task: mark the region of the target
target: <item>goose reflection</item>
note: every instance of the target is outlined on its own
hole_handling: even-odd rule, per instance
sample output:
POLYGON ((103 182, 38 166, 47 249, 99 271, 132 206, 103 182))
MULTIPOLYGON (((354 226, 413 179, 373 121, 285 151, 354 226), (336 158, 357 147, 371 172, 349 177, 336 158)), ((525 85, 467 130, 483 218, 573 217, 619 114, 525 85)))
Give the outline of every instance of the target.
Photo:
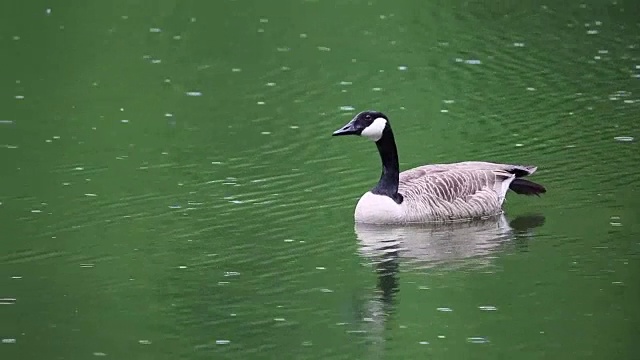
POLYGON ((476 262, 482 265, 488 265, 492 254, 504 243, 526 235, 530 230, 543 224, 545 218, 541 215, 529 215, 517 217, 510 223, 503 214, 499 216, 468 222, 431 224, 397 227, 385 227, 377 225, 363 224, 355 224, 355 232, 359 243, 359 250, 361 255, 377 263, 383 263, 399 258, 419 266, 432 267, 438 265, 454 266, 458 264, 466 264, 470 262, 476 262))
POLYGON ((375 294, 365 301, 363 331, 372 342, 379 344, 384 343, 385 322, 394 312, 396 295, 399 289, 399 273, 401 265, 416 269, 431 269, 436 267, 440 270, 451 270, 461 267, 484 267, 490 265, 496 253, 508 243, 520 247, 526 246, 526 239, 533 235, 533 229, 544 224, 545 218, 541 215, 528 215, 517 217, 510 222, 503 214, 496 217, 470 222, 393 227, 359 224, 355 224, 355 231, 359 244, 359 251, 362 257, 374 266, 377 276, 375 294))

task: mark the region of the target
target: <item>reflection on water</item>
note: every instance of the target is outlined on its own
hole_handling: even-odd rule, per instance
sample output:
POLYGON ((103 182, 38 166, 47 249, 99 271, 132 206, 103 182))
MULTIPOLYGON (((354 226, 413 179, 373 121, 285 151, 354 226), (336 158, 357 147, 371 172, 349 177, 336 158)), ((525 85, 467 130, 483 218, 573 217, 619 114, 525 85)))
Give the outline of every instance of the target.
MULTIPOLYGON (((516 243, 534 235, 534 229, 543 225, 545 221, 544 215, 526 215, 517 217, 510 221, 502 214, 496 217, 466 222, 443 224, 424 224, 408 226, 386 226, 367 224, 355 224, 355 232, 360 244, 359 248, 360 254, 372 264, 377 275, 377 282, 374 295, 365 303, 363 330, 373 346, 372 353, 378 353, 385 338, 385 324, 394 313, 400 284, 400 272, 402 267, 428 269, 436 267, 448 270, 462 266, 472 266, 476 269, 489 265, 495 253, 507 242, 516 243)), ((450 308, 441 308, 440 311, 450 311, 450 308)))
POLYGON ((500 216, 468 222, 460 222, 445 224, 427 224, 398 227, 387 227, 365 224, 356 224, 355 231, 360 244, 360 251, 362 255, 381 263, 398 258, 404 258, 416 266, 432 267, 438 265, 446 265, 465 264, 471 262, 481 265, 486 265, 490 260, 490 255, 506 241, 515 240, 517 236, 527 233, 530 229, 540 226, 544 223, 544 215, 538 215, 520 216, 509 222, 504 214, 500 216))

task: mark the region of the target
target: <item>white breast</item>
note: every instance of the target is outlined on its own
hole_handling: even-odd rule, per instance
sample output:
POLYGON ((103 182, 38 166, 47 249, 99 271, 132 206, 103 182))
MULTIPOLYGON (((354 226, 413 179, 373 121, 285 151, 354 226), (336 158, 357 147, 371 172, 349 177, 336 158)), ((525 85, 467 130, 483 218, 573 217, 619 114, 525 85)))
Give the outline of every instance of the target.
POLYGON ((395 202, 390 197, 382 195, 378 195, 368 192, 361 197, 356 206, 354 215, 356 223, 384 224, 403 223, 404 217, 403 207, 395 202))

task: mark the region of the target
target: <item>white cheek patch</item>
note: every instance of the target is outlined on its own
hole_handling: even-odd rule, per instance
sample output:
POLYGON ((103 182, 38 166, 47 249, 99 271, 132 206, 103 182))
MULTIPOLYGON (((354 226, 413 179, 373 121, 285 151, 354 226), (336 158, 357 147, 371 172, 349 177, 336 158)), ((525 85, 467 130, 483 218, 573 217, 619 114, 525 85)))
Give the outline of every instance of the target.
POLYGON ((381 117, 375 119, 372 124, 367 127, 361 132, 361 136, 363 136, 375 142, 379 140, 382 136, 387 123, 386 119, 381 117))

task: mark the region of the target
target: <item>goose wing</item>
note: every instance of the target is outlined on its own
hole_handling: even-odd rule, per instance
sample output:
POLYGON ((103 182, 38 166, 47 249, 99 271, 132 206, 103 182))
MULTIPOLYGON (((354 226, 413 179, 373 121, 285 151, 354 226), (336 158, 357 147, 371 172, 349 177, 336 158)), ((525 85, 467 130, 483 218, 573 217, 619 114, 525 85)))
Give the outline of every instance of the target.
POLYGON ((420 167, 405 171, 400 174, 399 192, 403 195, 410 210, 417 220, 428 218, 447 220, 491 215, 499 213, 510 182, 517 175, 499 167, 479 167, 461 163, 449 165, 431 165, 420 167))
POLYGON ((475 169, 460 167, 432 167, 428 166, 413 169, 400 173, 400 191, 404 196, 418 200, 425 197, 428 197, 442 201, 453 202, 460 199, 467 200, 480 192, 487 191, 504 196, 508 185, 504 187, 504 192, 501 191, 503 187, 502 184, 507 180, 514 178, 515 175, 505 170, 481 169, 475 169))

